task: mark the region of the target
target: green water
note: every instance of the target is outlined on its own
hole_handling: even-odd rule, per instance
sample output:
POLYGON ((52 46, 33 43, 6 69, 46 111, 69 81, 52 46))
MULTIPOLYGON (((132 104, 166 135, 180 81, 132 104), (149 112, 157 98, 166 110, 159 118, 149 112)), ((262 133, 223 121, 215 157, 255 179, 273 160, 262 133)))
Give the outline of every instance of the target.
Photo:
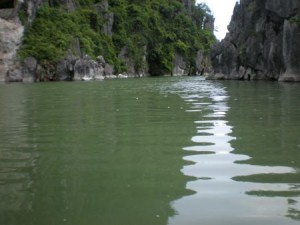
POLYGON ((161 78, 114 80, 99 82, 71 82, 28 84, 0 84, 0 224, 7 225, 149 225, 163 224, 180 225, 211 224, 215 225, 254 224, 290 225, 299 224, 300 218, 300 104, 299 84, 281 84, 269 82, 213 82, 196 78, 161 78))

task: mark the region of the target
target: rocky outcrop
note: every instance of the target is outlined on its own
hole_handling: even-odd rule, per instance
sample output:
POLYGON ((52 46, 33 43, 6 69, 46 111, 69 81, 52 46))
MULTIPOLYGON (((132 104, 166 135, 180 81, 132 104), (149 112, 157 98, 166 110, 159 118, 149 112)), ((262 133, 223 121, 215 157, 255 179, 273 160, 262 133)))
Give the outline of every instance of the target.
POLYGON ((206 75, 212 72, 211 62, 210 58, 210 54, 206 53, 204 53, 200 50, 199 50, 196 55, 193 65, 192 65, 185 61, 184 57, 178 53, 176 53, 173 62, 172 76, 189 76, 202 75, 206 75))
POLYGON ((115 75, 114 66, 106 62, 103 56, 98 56, 96 61, 92 59, 87 55, 83 57, 79 57, 69 56, 64 60, 57 64, 56 75, 58 80, 71 80, 80 81, 99 80, 117 78, 123 78, 128 77, 127 73, 123 73, 121 74, 115 75))
MULTIPOLYGON (((85 56, 85 57, 77 59, 75 62, 75 64, 71 66, 69 64, 69 67, 73 69, 70 70, 74 71, 74 75, 73 79, 76 80, 99 80, 104 79, 104 68, 102 64, 98 63, 87 56, 85 56)), ((105 62, 104 65, 105 67, 105 62)))
MULTIPOLYGON (((40 58, 35 54, 36 59, 29 54, 21 55, 27 58, 20 60, 17 53, 22 43, 23 34, 26 29, 33 25, 39 8, 44 5, 55 8, 60 7, 66 12, 72 12, 83 6, 87 7, 87 1, 67 0, 3 0, 0 4, 0 81, 15 82, 23 82, 73 80, 100 80, 106 78, 142 77, 150 75, 151 66, 158 69, 157 75, 171 74, 175 76, 180 76, 196 74, 201 74, 207 71, 207 65, 209 65, 208 55, 204 54, 199 51, 197 55, 189 56, 182 54, 176 53, 172 64, 172 58, 168 57, 168 63, 160 63, 164 60, 159 53, 157 59, 150 62, 149 57, 151 50, 147 38, 137 38, 138 49, 132 48, 135 43, 120 40, 121 45, 114 48, 108 48, 114 56, 107 56, 109 62, 114 62, 116 66, 107 63, 102 56, 93 59, 87 55, 83 56, 85 52, 80 38, 75 35, 71 35, 74 39, 69 40, 64 49, 66 55, 63 59, 49 60, 40 58), (117 75, 115 71, 123 71, 127 71, 117 75), (162 69, 159 67, 166 67, 162 69)), ((95 14, 85 14, 90 16, 90 24, 95 26, 95 31, 100 32, 109 40, 113 40, 114 24, 120 22, 119 14, 112 9, 108 0, 97 1, 89 2, 89 7, 93 7, 95 14), (94 17, 99 13, 101 19, 95 24, 94 17)), ((195 0, 180 0, 183 6, 182 12, 192 18, 193 11, 195 4, 195 0)), ((200 26, 213 31, 213 17, 207 16, 205 22, 200 26)), ((174 41, 172 36, 167 41, 174 41)), ((106 54, 97 52, 96 54, 106 54)), ((103 41, 102 45, 107 42, 103 41)))
POLYGON ((118 76, 114 75, 114 68, 112 64, 106 63, 104 57, 102 56, 97 57, 97 60, 94 60, 87 55, 81 57, 72 55, 68 55, 66 58, 61 60, 55 65, 46 69, 41 66, 35 58, 31 57, 26 58, 21 66, 9 71, 6 81, 12 82, 16 82, 20 81, 24 82, 47 81, 79 81, 100 80, 112 78, 120 78, 129 77, 125 74, 119 74, 118 76))
POLYGON ((147 46, 143 46, 142 49, 142 55, 140 59, 139 60, 140 63, 136 63, 135 60, 130 57, 130 51, 128 47, 126 46, 124 46, 121 50, 118 55, 118 58, 123 61, 127 69, 127 72, 128 76, 133 77, 144 77, 149 75, 149 67, 146 56, 147 56, 147 46))
POLYGON ((24 0, 24 5, 23 5, 26 10, 27 18, 28 22, 31 23, 34 19, 36 15, 38 9, 44 1, 42 0, 24 0))
POLYGON ((285 69, 284 73, 279 78, 280 81, 300 81, 300 24, 299 26, 300 20, 297 22, 289 20, 285 20, 284 24, 283 33, 283 54, 285 69))
POLYGON ((0 81, 5 81, 7 76, 10 73, 8 72, 13 73, 11 69, 17 66, 17 51, 21 43, 23 34, 23 26, 17 21, 19 20, 8 20, 0 18, 0 81))
POLYGON ((223 40, 212 48, 212 64, 215 72, 208 78, 215 79, 235 79, 252 80, 263 79, 285 81, 300 81, 300 8, 300 0, 242 0, 235 6, 231 22, 228 27, 229 32, 223 40))
POLYGON ((195 60, 195 71, 193 71, 193 74, 196 75, 207 75, 211 73, 212 73, 212 67, 211 63, 210 54, 208 53, 203 53, 200 49, 197 53, 195 60))
POLYGON ((114 22, 114 15, 113 13, 109 11, 109 5, 107 0, 103 0, 103 1, 97 4, 96 7, 98 11, 101 15, 103 15, 105 23, 103 25, 102 31, 109 36, 112 36, 112 30, 114 22))
POLYGON ((173 64, 173 68, 172 75, 175 76, 181 76, 188 75, 187 64, 182 56, 177 53, 174 58, 173 64))
POLYGON ((26 23, 31 23, 35 16, 38 7, 42 4, 42 0, 13 0, 9 1, 6 1, 8 7, 0 8, 0 81, 5 81, 12 82, 17 81, 30 82, 34 81, 36 75, 34 71, 37 71, 37 68, 32 68, 37 66, 36 60, 31 57, 24 60, 23 64, 17 60, 17 52, 21 44, 24 30, 24 28, 20 21, 18 17, 18 13, 21 8, 26 10, 26 23), (25 9, 21 7, 25 5, 25 9))

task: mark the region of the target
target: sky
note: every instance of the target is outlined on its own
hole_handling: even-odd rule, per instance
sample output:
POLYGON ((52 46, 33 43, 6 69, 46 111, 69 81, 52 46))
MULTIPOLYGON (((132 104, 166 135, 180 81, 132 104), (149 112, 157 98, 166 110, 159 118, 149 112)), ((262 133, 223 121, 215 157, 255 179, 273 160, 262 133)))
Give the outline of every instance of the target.
POLYGON ((211 9, 212 13, 215 18, 215 29, 218 29, 215 32, 217 39, 222 40, 225 36, 228 31, 227 32, 227 27, 230 21, 233 11, 235 5, 238 0, 197 0, 196 3, 206 3, 209 7, 211 9))

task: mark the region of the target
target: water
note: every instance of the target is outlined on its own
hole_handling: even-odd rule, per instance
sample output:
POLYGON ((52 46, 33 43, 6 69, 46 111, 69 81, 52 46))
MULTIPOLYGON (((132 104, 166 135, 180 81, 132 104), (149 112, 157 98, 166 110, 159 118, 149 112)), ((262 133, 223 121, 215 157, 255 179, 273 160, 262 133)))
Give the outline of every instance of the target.
POLYGON ((20 84, 0 85, 0 225, 58 225, 62 224, 79 225, 127 225, 137 224, 142 225, 165 224, 176 225, 263 224, 294 225, 300 222, 300 132, 299 84, 281 84, 269 82, 212 82, 196 78, 162 78, 115 80, 99 82, 20 84))

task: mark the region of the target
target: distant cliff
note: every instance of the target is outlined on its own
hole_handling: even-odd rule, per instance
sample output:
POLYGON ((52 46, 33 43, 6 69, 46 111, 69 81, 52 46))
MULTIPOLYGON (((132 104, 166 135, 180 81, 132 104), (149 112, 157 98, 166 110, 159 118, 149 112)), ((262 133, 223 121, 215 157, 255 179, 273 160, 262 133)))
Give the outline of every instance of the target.
POLYGON ((27 82, 36 81, 63 80, 88 80, 118 77, 170 75, 178 76, 202 73, 210 69, 209 51, 211 46, 215 41, 213 33, 213 19, 208 8, 204 4, 195 5, 195 0, 59 0, 7 0, 0 2, 0 81, 23 81, 27 82))
POLYGON ((214 46, 212 50, 212 63, 214 70, 214 74, 209 78, 214 79, 226 79, 257 80, 263 79, 266 80, 292 81, 300 81, 300 0, 241 0, 235 6, 230 25, 228 27, 229 32, 226 36, 224 40, 214 46))

